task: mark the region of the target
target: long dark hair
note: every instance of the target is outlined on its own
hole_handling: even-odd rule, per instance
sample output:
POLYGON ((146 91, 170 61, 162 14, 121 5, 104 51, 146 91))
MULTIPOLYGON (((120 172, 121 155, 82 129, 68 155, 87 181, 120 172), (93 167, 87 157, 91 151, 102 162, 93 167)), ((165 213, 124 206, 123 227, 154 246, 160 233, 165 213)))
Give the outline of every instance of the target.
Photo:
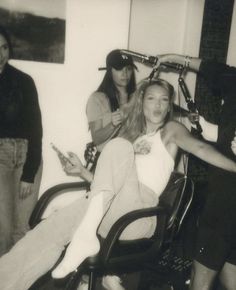
MULTIPOLYGON (((110 67, 108 67, 103 79, 100 85, 97 90, 99 92, 103 92, 108 98, 110 105, 111 110, 112 112, 116 111, 119 107, 119 103, 117 97, 118 90, 117 89, 114 83, 112 75, 112 68, 110 67)), ((130 99, 131 94, 135 91, 136 87, 136 81, 135 79, 134 68, 131 75, 131 78, 127 86, 128 100, 130 99)))
POLYGON ((4 27, 0 25, 0 35, 2 35, 5 39, 7 42, 9 49, 9 58, 13 57, 12 56, 13 51, 12 50, 12 45, 9 33, 8 32, 4 27))
POLYGON ((132 109, 125 120, 123 122, 119 135, 120 136, 128 140, 132 143, 141 135, 145 134, 146 130, 146 124, 145 117, 143 113, 143 102, 146 90, 151 86, 156 85, 161 87, 165 89, 167 93, 169 98, 170 110, 167 115, 164 121, 164 124, 172 118, 173 112, 174 90, 173 86, 165 80, 160 79, 152 80, 152 81, 145 79, 139 83, 138 87, 133 96, 134 100, 132 109))

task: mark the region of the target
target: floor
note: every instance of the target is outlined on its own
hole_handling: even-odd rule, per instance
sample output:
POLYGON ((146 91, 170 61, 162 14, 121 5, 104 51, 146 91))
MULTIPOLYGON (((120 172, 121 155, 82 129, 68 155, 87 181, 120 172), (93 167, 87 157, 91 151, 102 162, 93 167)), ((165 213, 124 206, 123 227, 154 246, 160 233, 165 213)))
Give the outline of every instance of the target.
MULTIPOLYGON (((167 251, 160 260, 156 262, 151 265, 147 265, 146 269, 140 272, 136 272, 131 274, 126 274, 121 276, 125 290, 183 290, 187 289, 187 285, 185 283, 189 278, 191 267, 191 260, 185 260, 178 256, 174 255, 170 258, 170 253, 167 251), (174 285, 174 288, 171 288, 171 285, 174 285)), ((63 290, 65 286, 65 283, 59 282, 55 283, 51 278, 50 274, 47 274, 39 280, 36 284, 32 286, 29 290, 63 290)), ((97 285, 96 290, 103 290, 103 287, 101 285, 101 280, 99 280, 97 285)))

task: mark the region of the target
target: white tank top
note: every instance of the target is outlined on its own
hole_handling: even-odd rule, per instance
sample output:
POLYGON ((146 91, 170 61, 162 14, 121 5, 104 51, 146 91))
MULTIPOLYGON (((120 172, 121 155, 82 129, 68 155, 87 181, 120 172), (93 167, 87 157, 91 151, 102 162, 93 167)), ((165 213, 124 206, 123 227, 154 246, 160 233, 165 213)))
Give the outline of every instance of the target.
POLYGON ((149 134, 139 137, 134 143, 135 156, 135 160, 137 171, 139 181, 154 191, 159 198, 167 183, 174 168, 174 160, 167 150, 161 139, 160 130, 151 135, 149 134))

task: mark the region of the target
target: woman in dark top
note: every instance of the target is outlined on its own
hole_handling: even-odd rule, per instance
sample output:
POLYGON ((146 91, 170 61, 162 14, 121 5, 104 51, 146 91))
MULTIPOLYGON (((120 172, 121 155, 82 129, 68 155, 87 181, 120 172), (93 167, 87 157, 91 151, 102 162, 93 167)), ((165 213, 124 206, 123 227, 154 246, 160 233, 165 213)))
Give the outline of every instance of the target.
POLYGON ((37 201, 39 185, 41 177, 41 172, 40 168, 42 149, 42 133, 41 114, 39 106, 37 91, 33 79, 28 75, 8 64, 8 61, 11 55, 11 44, 7 33, 4 28, 0 27, 0 256, 4 253, 19 239, 25 234, 28 229, 28 220, 34 206, 37 201))
MULTIPOLYGON (((225 289, 231 290, 236 289, 236 175, 221 169, 210 165, 207 192, 207 200, 200 220, 195 258, 193 270, 193 276, 190 289, 195 290, 202 289, 207 290, 211 289, 214 281, 217 274, 220 274, 220 279, 225 289)), ((218 124, 210 127, 210 135, 215 136, 216 146, 219 151, 236 162, 236 156, 232 153, 231 142, 234 138, 236 126, 236 68, 224 64, 211 61, 205 61, 198 58, 192 58, 180 55, 172 54, 159 56, 159 63, 164 62, 171 62, 181 64, 196 72, 205 79, 208 85, 212 90, 214 94, 221 97, 222 101, 222 109, 218 124)), ((205 131, 209 130, 207 122, 202 118, 200 118, 200 123, 205 131)))

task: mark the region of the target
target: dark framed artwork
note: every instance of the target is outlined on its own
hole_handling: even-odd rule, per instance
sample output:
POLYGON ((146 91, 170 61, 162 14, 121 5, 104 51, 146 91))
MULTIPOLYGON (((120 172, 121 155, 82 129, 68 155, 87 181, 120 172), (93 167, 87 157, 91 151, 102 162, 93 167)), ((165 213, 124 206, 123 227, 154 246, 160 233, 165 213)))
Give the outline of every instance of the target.
POLYGON ((13 48, 13 54, 12 58, 15 59, 35 61, 57 63, 64 63, 65 51, 65 28, 66 22, 65 18, 66 12, 66 0, 0 0, 0 25, 4 26, 10 34, 13 48))

